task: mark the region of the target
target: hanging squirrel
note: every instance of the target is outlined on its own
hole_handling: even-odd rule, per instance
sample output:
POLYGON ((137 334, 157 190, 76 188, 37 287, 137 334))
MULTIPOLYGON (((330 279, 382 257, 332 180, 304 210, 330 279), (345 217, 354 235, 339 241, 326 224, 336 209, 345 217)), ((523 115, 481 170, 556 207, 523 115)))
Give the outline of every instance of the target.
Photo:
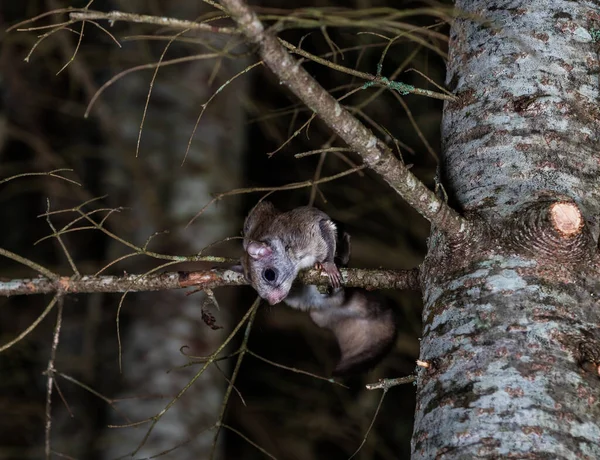
POLYGON ((318 326, 333 331, 340 349, 341 357, 334 371, 334 375, 343 375, 365 371, 377 363, 393 346, 396 336, 396 322, 394 312, 382 296, 361 288, 340 288, 341 276, 336 264, 346 266, 350 256, 350 236, 345 232, 338 232, 336 224, 323 212, 311 207, 301 207, 285 213, 279 212, 270 202, 261 202, 251 211, 244 224, 244 252, 242 264, 246 277, 262 298, 273 304, 283 301, 293 308, 309 312, 310 317, 318 326), (315 264, 320 265, 330 277, 332 289, 329 293, 321 293, 316 286, 293 283, 300 269, 309 267, 315 264))
POLYGON ((267 300, 271 305, 278 303, 285 299, 299 271, 312 266, 320 268, 327 274, 333 287, 340 287, 341 275, 334 261, 336 249, 337 229, 332 220, 323 212, 313 207, 305 206, 286 212, 280 212, 269 202, 258 202, 245 220, 243 231, 244 237, 243 243, 244 253, 241 261, 244 274, 249 282, 262 298, 267 300))

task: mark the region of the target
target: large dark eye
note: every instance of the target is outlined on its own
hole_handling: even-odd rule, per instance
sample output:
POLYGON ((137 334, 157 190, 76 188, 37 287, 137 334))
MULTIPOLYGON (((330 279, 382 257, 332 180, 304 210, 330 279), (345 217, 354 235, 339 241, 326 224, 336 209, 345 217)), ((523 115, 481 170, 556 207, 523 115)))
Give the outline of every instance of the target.
POLYGON ((275 280, 277 275, 276 270, 269 268, 268 268, 263 271, 263 278, 267 281, 271 282, 275 280))

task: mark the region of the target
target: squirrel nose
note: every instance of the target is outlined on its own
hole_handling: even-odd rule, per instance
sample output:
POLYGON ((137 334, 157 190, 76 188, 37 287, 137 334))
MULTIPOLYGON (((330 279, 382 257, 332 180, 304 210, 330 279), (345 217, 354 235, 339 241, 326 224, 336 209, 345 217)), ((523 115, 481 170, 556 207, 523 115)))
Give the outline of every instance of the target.
POLYGON ((285 297, 284 293, 279 292, 275 292, 268 296, 266 300, 268 301, 270 305, 274 305, 282 301, 285 297))

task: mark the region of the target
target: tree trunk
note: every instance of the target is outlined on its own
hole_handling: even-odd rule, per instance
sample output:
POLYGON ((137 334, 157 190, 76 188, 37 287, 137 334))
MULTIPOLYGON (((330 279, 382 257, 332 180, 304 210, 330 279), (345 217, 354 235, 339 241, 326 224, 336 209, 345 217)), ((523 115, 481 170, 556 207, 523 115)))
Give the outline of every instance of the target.
POLYGON ((598 52, 593 36, 600 20, 595 2, 539 1, 502 2, 465 0, 456 2, 458 17, 452 26, 447 82, 459 101, 445 104, 443 124, 443 183, 453 205, 482 226, 466 240, 451 238, 434 228, 422 274, 424 306, 421 356, 431 367, 419 370, 416 418, 413 439, 413 459, 454 458, 600 458, 600 420, 598 364, 600 311, 596 298, 598 287, 596 252, 600 190, 597 182, 600 165, 598 138, 598 52))
MULTIPOLYGON (((244 60, 225 60, 214 77, 215 65, 213 60, 203 60, 162 69, 157 73, 144 122, 138 157, 136 147, 142 112, 150 87, 151 72, 135 73, 118 82, 109 106, 120 128, 107 152, 115 167, 107 188, 110 194, 118 190, 124 195, 115 200, 115 207, 128 202, 134 215, 132 240, 141 247, 154 234, 150 247, 173 254, 193 254, 237 231, 240 225, 235 199, 213 208, 191 224, 186 226, 201 206, 217 193, 240 186, 244 133, 244 112, 238 97, 246 91, 246 84, 240 80, 232 82, 231 90, 219 96, 217 103, 207 108, 186 154, 187 147, 202 106, 223 83, 244 67, 244 60)), ((192 355, 207 356, 221 344, 229 331, 234 295, 232 291, 218 293, 221 310, 206 302, 206 295, 200 292, 190 295, 180 290, 157 293, 132 294, 123 307, 123 315, 129 315, 132 323, 123 333, 123 370, 118 379, 124 387, 115 397, 127 399, 119 406, 131 420, 143 420, 160 413, 174 396, 186 386, 199 370, 199 366, 177 367, 188 362, 181 350, 192 355), (217 318, 214 330, 202 321, 205 309, 217 318)), ((214 441, 215 431, 206 430, 218 420, 227 381, 217 367, 210 367, 162 417, 135 457, 149 457, 166 451, 165 459, 223 458, 223 443, 214 441)), ((107 428, 103 434, 102 458, 110 459, 136 451, 147 431, 107 428)), ((171 2, 155 13, 175 17, 199 17, 207 8, 199 2, 171 2)), ((156 62, 167 43, 159 43, 145 62, 156 62)), ((218 47, 221 36, 200 34, 199 38, 218 47)), ((119 425, 125 423, 121 414, 111 412, 109 423, 119 425)), ((127 269, 133 272, 147 271, 137 260, 127 269)), ((169 47, 173 54, 184 51, 177 42, 169 47)), ((146 11, 147 2, 139 2, 137 11, 146 11)), ((227 372, 228 362, 219 363, 221 370, 227 372)), ((133 7, 128 0, 120 6, 126 9, 133 7)))

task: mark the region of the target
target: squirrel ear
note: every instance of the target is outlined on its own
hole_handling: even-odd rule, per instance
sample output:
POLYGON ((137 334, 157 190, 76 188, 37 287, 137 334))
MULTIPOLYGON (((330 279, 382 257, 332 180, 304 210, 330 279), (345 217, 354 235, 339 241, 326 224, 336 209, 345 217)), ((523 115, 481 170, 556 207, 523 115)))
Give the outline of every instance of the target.
POLYGON ((272 254, 272 249, 265 243, 255 241, 251 241, 246 248, 247 253, 254 259, 260 259, 268 256, 272 254))

